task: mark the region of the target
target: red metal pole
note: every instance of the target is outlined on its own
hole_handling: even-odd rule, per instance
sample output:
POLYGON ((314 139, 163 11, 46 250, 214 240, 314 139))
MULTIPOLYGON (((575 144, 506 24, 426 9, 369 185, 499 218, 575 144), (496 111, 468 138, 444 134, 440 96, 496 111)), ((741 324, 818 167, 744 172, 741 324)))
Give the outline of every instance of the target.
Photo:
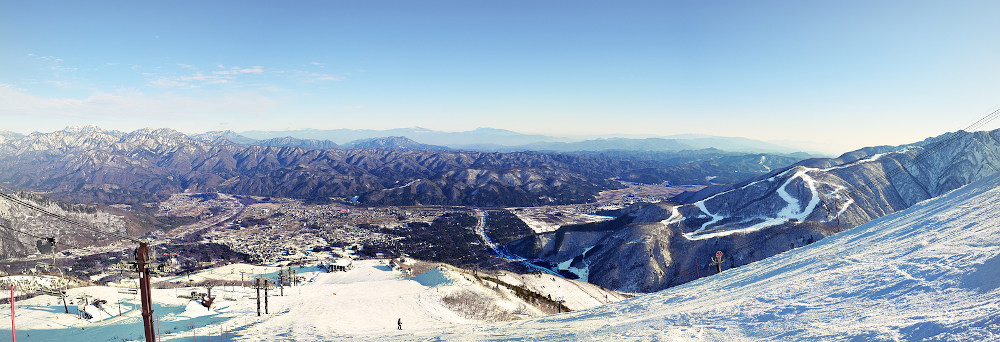
POLYGON ((161 340, 160 336, 160 332, 159 323, 158 314, 156 317, 157 339, 157 341, 159 341, 161 340))
POLYGON ((12 321, 12 334, 13 342, 16 342, 16 336, 15 323, 14 316, 15 318, 14 295, 14 287, 12 284, 10 288, 11 290, 11 298, 10 302, 12 315, 11 323, 12 321))
POLYGON ((699 271, 700 266, 698 264, 697 257, 695 260, 696 266, 696 270, 697 278, 700 279, 700 269, 699 271))

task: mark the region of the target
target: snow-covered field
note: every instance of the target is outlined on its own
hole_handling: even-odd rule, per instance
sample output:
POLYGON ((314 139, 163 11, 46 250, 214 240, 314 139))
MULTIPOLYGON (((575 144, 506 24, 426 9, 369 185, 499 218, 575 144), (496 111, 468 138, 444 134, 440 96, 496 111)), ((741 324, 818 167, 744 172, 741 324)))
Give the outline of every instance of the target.
MULTIPOLYGON (((211 310, 180 296, 189 295, 192 291, 205 292, 204 288, 153 289, 154 315, 159 319, 159 330, 163 341, 189 341, 197 337, 207 341, 210 334, 216 341, 223 332, 226 341, 326 341, 350 338, 408 339, 413 331, 446 330, 456 326, 483 324, 481 320, 471 319, 461 313, 491 310, 495 313, 512 313, 508 317, 531 317, 545 314, 512 295, 506 289, 478 282, 472 275, 449 267, 438 267, 412 278, 403 278, 401 272, 388 268, 386 260, 355 261, 353 268, 346 272, 325 273, 312 268, 298 270, 307 280, 304 285, 284 288, 284 297, 279 289, 268 290, 267 314, 257 317, 256 290, 234 286, 215 286, 212 291, 216 299, 211 310), (486 307, 472 307, 457 311, 442 301, 447 295, 457 299, 470 298, 486 307), (397 320, 402 320, 404 330, 397 330, 397 320)), ((143 341, 137 296, 115 287, 93 286, 69 289, 69 314, 64 313, 62 302, 54 297, 43 295, 16 302, 16 328, 19 341, 143 341), (80 295, 106 300, 102 308, 80 305, 80 295), (79 318, 81 309, 94 318, 87 320, 79 318)), ((567 301, 566 305, 573 308, 587 308, 623 298, 612 292, 606 292, 598 287, 549 276, 511 274, 499 278, 567 301)), ((243 277, 249 279, 254 275, 275 275, 279 268, 274 267, 234 264, 196 273, 189 278, 196 283, 205 280, 239 281, 243 277)), ((10 321, 10 305, 1 305, 0 316, 10 321)), ((188 276, 153 280, 187 283, 188 276)), ((10 325, 0 329, 0 336, 10 336, 10 325)), ((19 280, 30 280, 34 277, 20 276, 19 280)))

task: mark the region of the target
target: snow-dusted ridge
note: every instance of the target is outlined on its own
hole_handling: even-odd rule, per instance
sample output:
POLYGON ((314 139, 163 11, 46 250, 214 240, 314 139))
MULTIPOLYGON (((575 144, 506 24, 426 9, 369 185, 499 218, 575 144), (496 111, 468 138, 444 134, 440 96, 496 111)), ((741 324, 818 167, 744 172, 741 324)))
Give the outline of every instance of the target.
MULTIPOLYGON (((794 221, 803 221, 814 212, 820 201, 820 195, 816 184, 820 183, 836 188, 838 192, 845 189, 843 186, 819 182, 808 174, 812 172, 824 172, 877 161, 882 158, 891 154, 908 152, 912 147, 906 147, 899 150, 877 154, 852 162, 821 169, 802 166, 796 166, 773 176, 752 182, 740 188, 724 191, 699 201, 694 204, 701 213, 711 217, 710 221, 704 223, 696 230, 682 235, 689 240, 700 240, 741 233, 753 232, 794 221), (784 178, 784 183, 776 189, 778 196, 787 203, 784 207, 769 217, 757 216, 735 224, 736 228, 712 230, 713 225, 727 218, 726 216, 712 212, 707 208, 706 203, 718 197, 737 190, 759 185, 764 182, 772 182, 784 178), (786 189, 796 178, 806 183, 809 191, 810 198, 803 209, 800 200, 788 194, 786 189)), ((846 201, 838 210, 837 217, 846 211, 850 205, 854 204, 854 200, 848 197, 846 201)), ((660 222, 666 224, 680 222, 683 217, 672 214, 671 217, 660 222)), ((676 208, 674 213, 680 215, 676 208)))
POLYGON ((472 340, 516 340, 523 339, 564 341, 587 340, 683 341, 688 340, 730 341, 800 340, 811 341, 846 340, 924 340, 989 341, 1000 340, 1000 213, 994 209, 1000 202, 1000 177, 993 176, 809 245, 754 263, 659 292, 591 309, 508 324, 496 324, 483 327, 460 327, 434 332, 418 332, 414 339, 472 340))

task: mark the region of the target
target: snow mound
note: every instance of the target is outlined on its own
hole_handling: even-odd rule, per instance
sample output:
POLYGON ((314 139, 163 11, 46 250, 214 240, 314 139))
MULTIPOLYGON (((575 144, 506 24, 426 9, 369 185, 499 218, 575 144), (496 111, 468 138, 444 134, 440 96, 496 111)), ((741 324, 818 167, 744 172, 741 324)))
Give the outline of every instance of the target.
POLYGON ((194 300, 190 300, 187 304, 183 312, 177 316, 183 317, 190 318, 214 315, 218 314, 218 312, 205 307, 199 302, 194 300))

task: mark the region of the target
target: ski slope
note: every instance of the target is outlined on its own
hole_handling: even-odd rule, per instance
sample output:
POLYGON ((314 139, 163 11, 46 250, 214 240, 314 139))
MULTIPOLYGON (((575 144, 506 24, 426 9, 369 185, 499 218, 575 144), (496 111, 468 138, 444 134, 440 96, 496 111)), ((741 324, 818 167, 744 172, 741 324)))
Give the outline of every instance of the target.
MULTIPOLYGON (((907 147, 896 151, 876 154, 867 158, 822 169, 802 166, 795 166, 783 172, 770 177, 752 182, 740 188, 724 191, 694 203, 698 211, 690 213, 712 218, 695 230, 681 235, 690 240, 702 240, 725 236, 759 231, 768 228, 792 222, 805 221, 818 208, 821 201, 818 186, 823 185, 834 189, 834 193, 827 196, 839 193, 846 188, 841 185, 819 181, 808 174, 812 172, 822 173, 868 163, 874 163, 888 155, 908 152, 911 148, 907 147), (751 217, 744 217, 739 223, 725 227, 716 226, 719 222, 730 218, 734 214, 712 213, 707 206, 707 202, 713 200, 725 200, 723 196, 736 190, 765 186, 783 178, 784 182, 776 188, 777 195, 784 202, 784 206, 768 215, 762 215, 751 217), (791 195, 788 191, 788 187, 797 179, 804 183, 809 194, 809 200, 803 205, 799 199, 791 195)), ((684 217, 677 210, 671 217, 660 222, 670 224, 682 221, 684 217)), ((847 197, 846 202, 841 204, 841 209, 836 212, 837 217, 844 213, 848 207, 855 203, 853 198, 847 197)))
MULTIPOLYGON (((413 331, 448 330, 456 326, 484 324, 482 320, 472 319, 444 303, 444 298, 455 295, 481 299, 460 306, 462 311, 497 313, 506 310, 521 318, 537 316, 545 314, 512 295, 510 291, 476 281, 472 274, 449 267, 435 268, 411 278, 403 278, 401 272, 390 268, 387 260, 359 260, 346 272, 324 273, 312 267, 300 269, 299 274, 307 279, 303 285, 289 287, 269 290, 265 314, 257 316, 256 290, 233 285, 215 286, 212 292, 216 298, 211 310, 184 297, 193 291, 204 292, 204 287, 183 287, 172 289, 153 289, 154 314, 159 322, 159 329, 163 341, 192 341, 195 337, 207 341, 210 334, 217 342, 220 334, 226 334, 224 341, 326 341, 373 336, 391 340, 407 340, 413 331), (399 318, 406 330, 396 330, 399 318)), ((16 301, 15 319, 19 341, 141 341, 143 334, 137 295, 110 286, 90 286, 68 289, 68 315, 58 298, 46 295, 16 301), (82 306, 81 295, 106 300, 101 309, 92 305, 82 306), (86 311, 90 319, 81 318, 80 311, 86 311)), ((504 281, 565 302, 570 309, 588 308, 625 298, 619 294, 588 284, 549 275, 521 275, 507 273, 498 277, 504 281)), ((245 276, 274 274, 276 267, 234 264, 198 272, 190 277, 196 283, 204 279, 222 280, 233 284, 245 276)), ((30 276, 13 276, 11 280, 42 282, 46 277, 30 276)), ((10 323, 10 305, 0 305, 0 317, 10 323)), ((10 325, 0 325, 0 338, 11 337, 10 325)), ((187 276, 175 279, 171 277, 156 280, 188 284, 187 276)))
POLYGON ((586 310, 516 322, 477 327, 459 326, 443 331, 422 331, 413 336, 417 340, 576 340, 593 341, 618 340, 656 341, 837 340, 879 341, 906 340, 1000 340, 1000 210, 1000 178, 992 177, 812 244, 755 263, 659 292, 586 310))

